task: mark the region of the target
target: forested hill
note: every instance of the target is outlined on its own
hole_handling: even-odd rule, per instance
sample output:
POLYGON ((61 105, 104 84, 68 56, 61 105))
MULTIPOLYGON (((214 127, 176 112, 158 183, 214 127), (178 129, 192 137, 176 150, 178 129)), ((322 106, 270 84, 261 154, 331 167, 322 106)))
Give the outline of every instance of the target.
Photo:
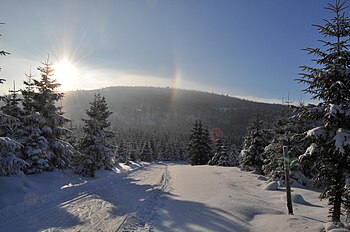
POLYGON ((106 97, 110 109, 113 113, 109 118, 112 124, 111 129, 118 131, 132 130, 136 130, 151 134, 166 133, 170 136, 175 135, 187 134, 192 127, 194 120, 200 119, 209 126, 209 129, 216 128, 220 128, 224 133, 224 137, 230 137, 231 140, 243 136, 252 117, 257 111, 264 115, 262 119, 268 124, 272 124, 275 117, 283 106, 280 105, 254 102, 218 94, 196 91, 185 90, 169 88, 143 87, 110 87, 97 90, 82 90, 67 92, 64 97, 63 104, 66 117, 71 118, 74 125, 81 125, 81 118, 86 118, 85 111, 89 106, 89 102, 92 101, 94 94, 99 93, 106 97))

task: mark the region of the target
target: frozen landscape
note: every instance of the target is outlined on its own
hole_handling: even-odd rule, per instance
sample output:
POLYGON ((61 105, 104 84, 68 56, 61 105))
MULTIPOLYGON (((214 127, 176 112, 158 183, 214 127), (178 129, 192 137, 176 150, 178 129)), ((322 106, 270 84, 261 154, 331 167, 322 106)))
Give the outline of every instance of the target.
POLYGON ((96 0, 20 1, 1 1, 0 37, 0 232, 72 231, 227 232, 350 232, 350 33, 349 0, 293 1, 185 1, 126 1, 96 0))
POLYGON ((243 172, 237 167, 201 166, 193 166, 183 163, 162 163, 146 164, 133 163, 129 166, 122 164, 115 168, 113 172, 99 170, 94 178, 86 178, 73 174, 70 170, 48 172, 32 175, 8 177, 0 177, 0 185, 2 192, 0 199, 0 231, 185 231, 286 231, 320 231, 327 220, 327 202, 318 200, 319 192, 309 190, 299 187, 292 187, 294 215, 288 215, 285 200, 285 192, 283 188, 275 189, 273 184, 267 184, 264 177, 247 172, 243 172))

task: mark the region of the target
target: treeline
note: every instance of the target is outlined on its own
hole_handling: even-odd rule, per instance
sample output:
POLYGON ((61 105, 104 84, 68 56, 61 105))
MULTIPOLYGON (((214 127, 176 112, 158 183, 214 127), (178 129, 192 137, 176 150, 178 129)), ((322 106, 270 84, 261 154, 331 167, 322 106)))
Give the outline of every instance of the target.
MULTIPOLYGON (((191 129, 195 120, 200 119, 211 129, 218 128, 223 132, 226 140, 231 144, 240 145, 245 134, 252 116, 257 112, 261 112, 267 124, 272 126, 276 118, 276 113, 280 111, 283 107, 282 105, 261 103, 254 102, 217 94, 211 93, 170 88, 140 87, 109 87, 98 90, 106 98, 109 106, 113 113, 110 118, 111 124, 111 129, 118 132, 115 139, 117 144, 123 140, 128 143, 133 142, 142 143, 143 140, 154 140, 158 143, 164 140, 181 144, 187 141, 189 132, 191 129)), ((73 126, 79 128, 81 124, 80 118, 84 117, 84 107, 93 96, 96 91, 90 90, 81 90, 79 91, 67 92, 63 101, 66 113, 73 121, 73 126)))

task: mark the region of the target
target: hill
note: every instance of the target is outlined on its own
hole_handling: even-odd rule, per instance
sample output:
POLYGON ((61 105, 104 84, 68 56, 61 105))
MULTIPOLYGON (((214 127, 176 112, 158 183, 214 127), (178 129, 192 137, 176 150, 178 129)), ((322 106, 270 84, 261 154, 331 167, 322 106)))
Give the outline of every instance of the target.
POLYGON ((260 103, 212 93, 170 88, 142 87, 109 87, 97 90, 82 90, 67 92, 62 103, 67 116, 73 120, 73 124, 77 126, 81 125, 81 119, 86 118, 85 111, 89 107, 89 103, 93 98, 93 94, 100 93, 106 97, 110 110, 114 113, 109 118, 112 124, 111 129, 118 132, 119 139, 127 139, 131 136, 136 139, 141 139, 145 136, 155 136, 159 135, 163 138, 173 138, 182 136, 188 134, 193 124, 194 120, 200 119, 209 126, 209 129, 218 128, 222 131, 224 136, 229 140, 237 143, 245 133, 252 116, 258 112, 262 113, 264 121, 270 126, 273 122, 277 113, 281 110, 282 106, 277 104, 260 103), (132 135, 129 132, 133 131, 132 135))

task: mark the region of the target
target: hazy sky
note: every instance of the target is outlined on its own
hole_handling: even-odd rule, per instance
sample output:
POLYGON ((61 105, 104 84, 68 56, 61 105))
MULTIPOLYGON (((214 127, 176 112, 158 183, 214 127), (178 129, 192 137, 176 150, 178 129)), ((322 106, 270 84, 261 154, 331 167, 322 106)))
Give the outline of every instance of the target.
POLYGON ((320 46, 317 40, 322 38, 311 25, 321 23, 323 18, 329 17, 329 13, 323 9, 327 2, 322 0, 169 0, 127 0, 123 1, 115 0, 66 0, 0 0, 0 22, 7 23, 0 26, 0 50, 4 49, 12 53, 10 57, 0 57, 1 77, 7 79, 6 84, 0 86, 0 93, 6 92, 15 80, 20 87, 31 66, 33 74, 37 73, 36 68, 50 55, 50 60, 57 64, 66 59, 65 71, 59 70, 58 81, 63 82, 62 90, 74 89, 93 89, 112 85, 173 86, 190 89, 196 89, 259 99, 278 99, 285 98, 289 92, 292 99, 300 99, 302 86, 294 80, 298 75, 300 65, 309 64, 311 57, 300 49, 310 46, 320 46))

